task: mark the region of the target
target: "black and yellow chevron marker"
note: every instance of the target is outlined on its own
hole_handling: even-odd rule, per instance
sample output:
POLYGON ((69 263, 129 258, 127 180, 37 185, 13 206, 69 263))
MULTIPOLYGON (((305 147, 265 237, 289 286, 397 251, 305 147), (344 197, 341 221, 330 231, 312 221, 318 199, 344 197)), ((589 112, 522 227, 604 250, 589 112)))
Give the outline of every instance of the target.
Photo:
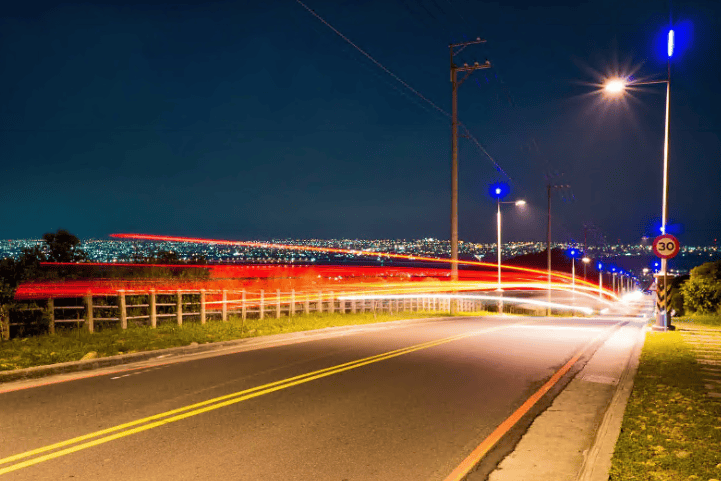
POLYGON ((662 311, 665 305, 665 300, 667 296, 670 296, 671 284, 669 284, 664 290, 663 282, 657 283, 656 298, 656 308, 658 312, 662 311))

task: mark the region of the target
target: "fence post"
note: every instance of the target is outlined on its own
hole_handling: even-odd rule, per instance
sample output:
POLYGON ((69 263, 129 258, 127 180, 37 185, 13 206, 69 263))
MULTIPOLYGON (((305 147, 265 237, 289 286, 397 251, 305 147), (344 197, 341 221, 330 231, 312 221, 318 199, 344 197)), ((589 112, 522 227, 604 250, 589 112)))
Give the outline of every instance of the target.
POLYGON ((221 306, 222 316, 222 321, 225 322, 227 321, 227 289, 223 289, 222 292, 222 302, 221 306))
POLYGON ((2 339, 6 341, 10 339, 10 323, 9 306, 0 305, 0 329, 2 332, 2 339))
POLYGON ((179 290, 177 290, 176 311, 177 323, 179 326, 182 325, 183 321, 182 294, 183 293, 179 290))
POLYGON ((149 301, 150 323, 152 328, 156 328, 157 326, 156 298, 156 294, 155 290, 151 290, 149 294, 149 301))
POLYGON ((335 305, 334 292, 332 291, 330 292, 329 305, 329 311, 332 315, 334 313, 335 309, 335 305))
POLYGON ((310 303, 309 294, 305 294, 304 307, 304 313, 305 315, 309 315, 310 311, 310 303))
POLYGON ((264 319, 264 291, 262 288, 260 291, 259 316, 260 320, 264 319))
POLYGON ((291 300, 289 312, 289 316, 294 316, 295 314, 295 291, 293 288, 291 291, 291 300))
POLYGON ((322 291, 319 291, 318 298, 318 306, 317 311, 318 313, 322 313, 323 311, 323 296, 322 291))
POLYGON ((121 327, 123 330, 127 329, 127 313, 125 291, 120 289, 118 292, 118 297, 119 315, 121 327))
POLYGON ((206 293, 205 289, 201 289, 200 292, 200 317, 201 325, 203 325, 207 322, 206 315, 206 293))
POLYGON ((276 289, 276 319, 279 319, 281 316, 281 300, 280 302, 281 297, 281 293, 280 289, 276 289))
POLYGON ((47 302, 47 309, 49 320, 49 334, 55 334, 55 318, 54 299, 50 297, 47 302))
POLYGON ((246 293, 245 289, 243 289, 241 293, 242 306, 241 311, 242 309, 242 326, 244 326, 244 321, 246 320, 247 316, 246 294, 246 293))
POLYGON ((354 299, 352 300, 351 301, 351 313, 355 314, 356 312, 356 300, 354 299))
POLYGON ((92 295, 89 291, 85 296, 86 314, 86 324, 87 328, 90 333, 94 332, 93 307, 93 300, 92 295))

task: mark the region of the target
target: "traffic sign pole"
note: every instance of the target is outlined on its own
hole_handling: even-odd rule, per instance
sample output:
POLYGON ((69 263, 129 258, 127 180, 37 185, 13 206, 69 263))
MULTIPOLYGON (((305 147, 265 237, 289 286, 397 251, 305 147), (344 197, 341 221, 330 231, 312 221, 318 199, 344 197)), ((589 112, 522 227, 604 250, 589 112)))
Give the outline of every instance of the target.
POLYGON ((675 236, 668 234, 664 234, 655 238, 653 244, 653 250, 654 254, 661 258, 661 269, 663 277, 663 285, 658 287, 660 276, 656 278, 657 287, 657 305, 658 307, 656 319, 656 323, 652 328, 657 331, 665 331, 675 329, 670 323, 668 315, 668 300, 670 296, 670 290, 668 284, 668 275, 667 260, 674 257, 678 254, 681 245, 675 236), (660 295, 662 303, 658 302, 660 295))

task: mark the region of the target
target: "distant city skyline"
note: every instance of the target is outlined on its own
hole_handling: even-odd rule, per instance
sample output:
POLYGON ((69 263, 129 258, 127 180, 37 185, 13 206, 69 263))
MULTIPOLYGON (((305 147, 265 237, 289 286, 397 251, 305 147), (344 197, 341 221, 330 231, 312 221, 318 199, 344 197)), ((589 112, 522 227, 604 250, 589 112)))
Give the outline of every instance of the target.
MULTIPOLYGON (((150 257, 162 251, 177 253, 180 260, 190 261, 201 256, 210 262, 277 263, 339 263, 374 259, 359 253, 365 251, 396 253, 441 258, 450 258, 450 246, 448 241, 431 238, 414 239, 274 239, 272 243, 300 246, 341 248, 355 251, 359 254, 328 255, 310 250, 289 250, 254 247, 195 243, 189 242, 166 242, 87 239, 81 241, 80 248, 87 253, 89 262, 131 262, 150 257)), ((655 258, 649 244, 620 244, 622 245, 590 246, 585 253, 590 257, 611 260, 618 263, 620 267, 640 273, 644 266, 648 268, 655 258)), ((690 268, 703 263, 721 259, 721 247, 711 246, 682 246, 678 256, 670 264, 671 272, 687 273, 690 268)), ((482 243, 462 242, 460 248, 461 255, 467 258, 495 263, 496 245, 492 243, 482 243)), ((503 244, 502 257, 507 259, 526 254, 544 252, 547 246, 541 242, 510 242, 503 244)), ((19 257, 23 249, 43 244, 43 239, 17 239, 13 240, 0 240, 0 257, 19 257)), ((570 245, 563 243, 554 243, 551 247, 565 249, 570 245)))

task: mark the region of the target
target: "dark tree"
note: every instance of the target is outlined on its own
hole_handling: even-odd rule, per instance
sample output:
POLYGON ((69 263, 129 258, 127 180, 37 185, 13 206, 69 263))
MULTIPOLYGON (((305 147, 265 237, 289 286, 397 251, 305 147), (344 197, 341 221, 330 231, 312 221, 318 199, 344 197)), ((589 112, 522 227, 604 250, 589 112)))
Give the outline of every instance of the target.
POLYGON ((79 248, 80 241, 77 237, 65 230, 61 229, 54 233, 47 233, 42 236, 47 245, 48 249, 47 259, 52 262, 78 262, 87 260, 87 254, 79 248))
POLYGON ((177 253, 173 251, 168 251, 162 250, 156 253, 156 262, 160 264, 181 264, 182 262, 179 257, 177 253))

